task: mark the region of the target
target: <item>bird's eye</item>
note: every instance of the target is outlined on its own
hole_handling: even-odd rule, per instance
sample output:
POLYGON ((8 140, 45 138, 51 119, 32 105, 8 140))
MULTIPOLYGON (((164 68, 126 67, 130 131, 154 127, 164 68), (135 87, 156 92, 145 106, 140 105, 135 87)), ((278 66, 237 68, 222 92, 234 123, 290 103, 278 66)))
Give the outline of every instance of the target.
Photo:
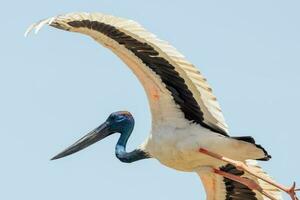
POLYGON ((125 117, 120 115, 118 116, 116 116, 115 119, 116 121, 120 121, 124 119, 125 117))

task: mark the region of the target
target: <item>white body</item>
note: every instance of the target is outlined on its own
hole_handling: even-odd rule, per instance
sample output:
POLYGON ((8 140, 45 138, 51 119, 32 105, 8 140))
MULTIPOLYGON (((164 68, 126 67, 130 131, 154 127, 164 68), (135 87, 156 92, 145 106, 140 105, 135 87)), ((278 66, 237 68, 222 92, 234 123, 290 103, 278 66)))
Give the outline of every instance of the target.
POLYGON ((199 148, 203 148, 233 159, 243 161, 249 159, 256 159, 264 157, 264 152, 256 147, 252 144, 234 139, 215 133, 196 124, 191 124, 185 121, 180 128, 177 126, 171 126, 170 124, 162 125, 153 128, 152 133, 143 145, 142 147, 155 158, 165 165, 172 168, 183 171, 196 171, 200 168, 209 166, 214 167, 218 167, 225 164, 216 159, 198 152, 199 148))

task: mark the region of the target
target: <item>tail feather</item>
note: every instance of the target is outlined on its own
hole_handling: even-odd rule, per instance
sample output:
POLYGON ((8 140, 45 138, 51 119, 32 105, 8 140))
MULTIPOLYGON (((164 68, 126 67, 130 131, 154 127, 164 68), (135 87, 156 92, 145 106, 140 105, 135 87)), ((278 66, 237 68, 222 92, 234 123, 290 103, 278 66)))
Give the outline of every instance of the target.
POLYGON ((256 146, 256 148, 261 149, 259 150, 263 151, 264 155, 264 157, 257 159, 255 160, 265 161, 269 161, 267 160, 271 159, 271 155, 268 154, 268 153, 261 145, 257 144, 256 143, 254 138, 250 136, 241 136, 239 137, 231 137, 231 138, 242 141, 249 143, 250 143, 256 146))

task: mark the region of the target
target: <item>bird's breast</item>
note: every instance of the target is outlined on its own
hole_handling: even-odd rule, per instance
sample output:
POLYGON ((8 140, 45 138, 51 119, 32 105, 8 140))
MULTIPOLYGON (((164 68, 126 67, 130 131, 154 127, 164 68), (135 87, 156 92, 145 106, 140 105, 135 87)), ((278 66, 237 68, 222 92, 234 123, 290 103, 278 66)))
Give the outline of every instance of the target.
POLYGON ((198 152, 199 147, 207 147, 215 141, 213 137, 219 137, 207 132, 207 130, 197 125, 192 124, 183 128, 178 128, 169 126, 161 127, 158 129, 153 129, 153 130, 145 145, 146 151, 148 152, 161 163, 169 167, 182 171, 192 171, 202 165, 207 165, 214 164, 214 161, 210 158, 198 152))

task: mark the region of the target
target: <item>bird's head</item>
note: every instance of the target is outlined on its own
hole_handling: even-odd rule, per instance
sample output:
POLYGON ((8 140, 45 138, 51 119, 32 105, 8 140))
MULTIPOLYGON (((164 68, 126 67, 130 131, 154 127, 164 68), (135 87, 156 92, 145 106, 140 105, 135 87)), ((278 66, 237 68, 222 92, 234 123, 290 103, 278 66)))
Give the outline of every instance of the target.
POLYGON ((124 111, 120 111, 110 114, 110 115, 105 122, 95 129, 87 134, 72 145, 51 159, 52 160, 58 159, 72 154, 77 152, 103 139, 108 136, 113 134, 116 133, 124 134, 126 136, 122 138, 126 138, 126 142, 133 129, 134 125, 134 119, 130 112, 124 111))

